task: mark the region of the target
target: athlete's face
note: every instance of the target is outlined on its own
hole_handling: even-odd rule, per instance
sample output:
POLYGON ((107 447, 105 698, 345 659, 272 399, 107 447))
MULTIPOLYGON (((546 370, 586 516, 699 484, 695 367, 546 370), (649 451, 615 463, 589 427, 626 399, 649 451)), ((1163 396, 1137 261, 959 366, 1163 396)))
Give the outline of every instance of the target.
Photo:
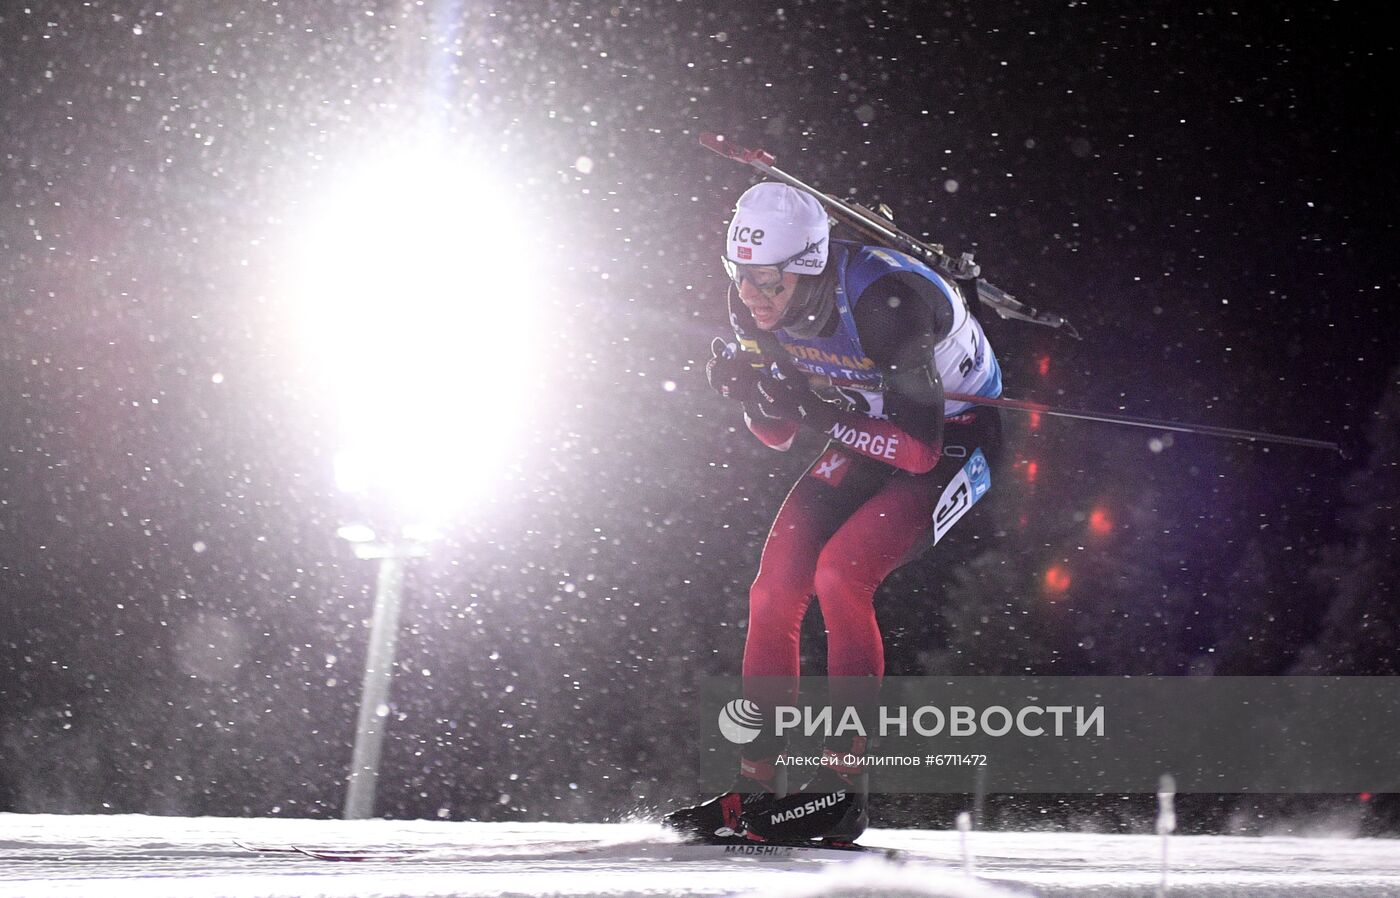
POLYGON ((799 275, 792 272, 782 272, 781 281, 771 287, 760 288, 747 278, 740 278, 738 289, 740 299, 749 310, 759 328, 766 331, 775 329, 788 308, 793 298, 799 275))

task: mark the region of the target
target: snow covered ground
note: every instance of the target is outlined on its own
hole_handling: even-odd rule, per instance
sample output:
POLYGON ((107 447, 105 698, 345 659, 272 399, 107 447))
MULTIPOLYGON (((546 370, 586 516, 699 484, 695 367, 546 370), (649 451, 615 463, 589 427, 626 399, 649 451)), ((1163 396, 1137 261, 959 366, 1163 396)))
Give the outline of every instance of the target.
MULTIPOLYGON (((932 895, 978 898, 1012 895, 1147 896, 1158 884, 1160 841, 1152 836, 971 833, 977 879, 966 878, 957 832, 874 830, 861 841, 901 849, 906 857, 898 864, 866 856, 847 860, 665 860, 661 828, 648 824, 526 824, 28 815, 0 814, 0 896, 109 896, 139 898, 314 898, 390 898, 428 896, 932 895), (331 863, 294 855, 249 853, 233 841, 310 846, 408 844, 442 851, 411 860, 331 863)), ((1171 842, 1171 896, 1400 896, 1400 841, 1352 839, 1174 837, 1171 842)))

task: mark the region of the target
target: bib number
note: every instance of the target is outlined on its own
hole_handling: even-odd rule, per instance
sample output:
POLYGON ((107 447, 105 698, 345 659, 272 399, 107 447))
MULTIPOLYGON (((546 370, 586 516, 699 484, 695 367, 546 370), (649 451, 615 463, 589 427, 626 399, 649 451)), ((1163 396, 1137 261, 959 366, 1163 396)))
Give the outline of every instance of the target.
POLYGON ((975 450, 945 489, 935 509, 933 516, 933 540, 934 546, 980 498, 990 489, 991 483, 990 469, 980 448, 975 450))

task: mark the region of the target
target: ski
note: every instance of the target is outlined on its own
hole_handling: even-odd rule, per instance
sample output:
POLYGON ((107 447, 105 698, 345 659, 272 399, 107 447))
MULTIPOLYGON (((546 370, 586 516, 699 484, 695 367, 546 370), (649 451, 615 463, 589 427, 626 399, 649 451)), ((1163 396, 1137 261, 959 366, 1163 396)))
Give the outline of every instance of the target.
POLYGON ((394 860, 414 857, 433 852, 438 849, 422 847, 387 847, 351 848, 308 846, 292 844, 261 844, 248 842, 241 840, 233 840, 236 846, 250 852, 262 854, 273 854, 309 857, 322 860, 338 860, 342 861, 365 860, 394 860))
POLYGON ((242 840, 234 839, 234 844, 238 847, 250 852, 263 853, 295 854, 299 853, 295 846, 288 844, 262 844, 247 842, 242 840))
POLYGON ((296 846, 295 851, 300 854, 317 860, 349 862, 376 861, 395 861, 418 857, 435 853, 435 849, 425 848, 410 848, 358 849, 348 850, 317 848, 296 846))
POLYGON ((759 859, 844 858, 863 855, 895 860, 900 858, 900 853, 895 849, 877 846, 868 846, 854 843, 790 842, 747 842, 719 841, 712 844, 698 843, 693 846, 698 848, 721 849, 721 856, 748 857, 759 859))
POLYGON ((846 860, 863 855, 894 860, 900 857, 898 850, 850 843, 792 842, 759 842, 732 840, 719 840, 712 842, 642 842, 572 846, 503 853, 498 851, 474 852, 468 849, 412 847, 353 848, 265 845, 235 842, 240 848, 262 854, 294 855, 329 862, 389 862, 411 860, 486 862, 573 860, 586 859, 597 860, 646 859, 662 861, 708 861, 728 859, 763 861, 801 860, 846 860))

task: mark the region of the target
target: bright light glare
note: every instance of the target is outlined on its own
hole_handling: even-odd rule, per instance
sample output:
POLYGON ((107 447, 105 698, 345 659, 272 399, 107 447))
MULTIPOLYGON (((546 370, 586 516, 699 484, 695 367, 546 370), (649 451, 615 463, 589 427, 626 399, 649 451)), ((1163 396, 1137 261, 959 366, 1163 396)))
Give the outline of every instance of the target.
POLYGON ((348 542, 357 543, 374 543, 375 536, 374 529, 367 524, 346 524, 335 531, 335 535, 348 542))
POLYGON ((540 261, 531 257, 541 243, 513 213, 516 204, 481 160, 440 148, 398 149, 381 153, 337 174, 330 191, 311 203, 294 284, 304 338, 316 370, 335 401, 340 439, 335 471, 342 490, 386 492, 408 515, 439 517, 496 477, 507 453, 516 450, 522 416, 533 403, 531 376, 520 376, 522 346, 534 328, 540 287, 529 277, 540 261))

